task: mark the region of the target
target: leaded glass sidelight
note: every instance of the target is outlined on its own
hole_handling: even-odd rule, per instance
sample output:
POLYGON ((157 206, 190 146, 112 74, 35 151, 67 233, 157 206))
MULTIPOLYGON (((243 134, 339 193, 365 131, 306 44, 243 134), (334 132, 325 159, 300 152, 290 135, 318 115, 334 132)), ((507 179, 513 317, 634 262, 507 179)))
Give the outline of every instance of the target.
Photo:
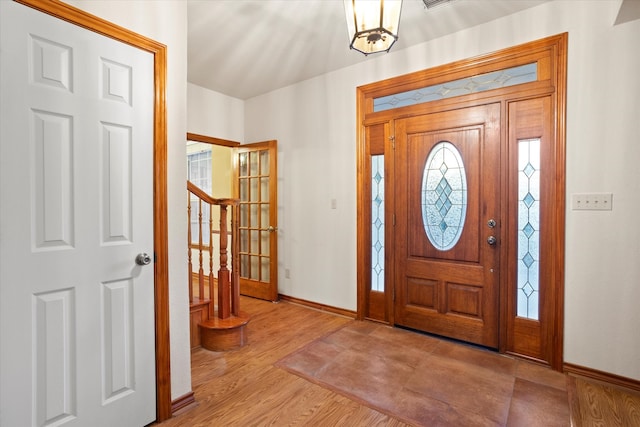
POLYGON ((371 210, 371 242, 372 246, 371 251, 371 290, 384 292, 384 269, 385 265, 384 260, 385 255, 384 244, 385 223, 384 222, 384 155, 375 155, 371 157, 371 187, 372 191, 371 198, 372 203, 371 210))
POLYGON ((540 138, 518 140, 518 232, 517 293, 517 316, 537 320, 539 316, 539 254, 540 232, 540 138))
POLYGON ((458 241, 463 231, 466 216, 467 204, 467 185, 465 168, 460 153, 454 145, 447 141, 441 141, 433 147, 428 156, 424 170, 421 193, 423 223, 428 239, 436 249, 443 251, 453 248, 458 241))

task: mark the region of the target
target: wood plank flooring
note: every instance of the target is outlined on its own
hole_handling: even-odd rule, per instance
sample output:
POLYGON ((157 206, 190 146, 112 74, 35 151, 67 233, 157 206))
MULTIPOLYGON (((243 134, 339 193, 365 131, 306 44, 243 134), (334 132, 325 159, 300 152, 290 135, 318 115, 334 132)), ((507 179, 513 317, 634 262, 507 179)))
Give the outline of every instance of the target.
POLYGON ((578 377, 570 377, 570 385, 569 389, 572 409, 572 417, 575 426, 586 427, 640 427, 640 393, 624 389, 614 386, 578 377))
MULTIPOLYGON (((242 297, 241 308, 253 317, 248 326, 248 344, 241 349, 223 353, 198 349, 192 350, 192 382, 196 403, 180 411, 172 418, 158 426, 284 426, 297 425, 320 426, 401 426, 412 425, 401 421, 402 417, 372 409, 359 399, 351 399, 333 389, 316 384, 276 366, 277 362, 294 352, 311 349, 310 344, 321 338, 331 339, 335 331, 355 322, 351 319, 285 302, 278 304, 242 297)), ((640 426, 640 396, 609 391, 603 393, 600 385, 576 379, 572 401, 581 406, 555 415, 557 423, 547 416, 543 419, 532 419, 530 410, 545 404, 544 400, 553 399, 556 407, 559 399, 568 401, 566 376, 520 361, 514 361, 512 393, 501 394, 509 409, 506 423, 491 422, 484 425, 529 426, 570 425, 569 417, 574 417, 574 426, 640 426), (593 412, 598 420, 591 423, 593 412)), ((439 350, 458 362, 467 350, 447 342, 439 350)), ((463 363, 486 363, 486 359, 480 358, 463 363)), ((440 420, 437 425, 459 425, 440 420)), ((413 389, 419 389, 420 383, 416 382, 413 389)), ((393 340, 387 344, 393 347, 393 340)))

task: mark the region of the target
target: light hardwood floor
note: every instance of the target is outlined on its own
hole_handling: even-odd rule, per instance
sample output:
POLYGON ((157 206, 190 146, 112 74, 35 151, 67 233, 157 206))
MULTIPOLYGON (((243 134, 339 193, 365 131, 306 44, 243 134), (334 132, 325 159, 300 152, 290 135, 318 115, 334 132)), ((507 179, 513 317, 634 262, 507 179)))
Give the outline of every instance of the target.
MULTIPOLYGON (((403 426, 410 425, 391 415, 377 411, 357 401, 288 372, 275 365, 279 360, 319 338, 323 337, 354 321, 347 318, 285 302, 276 304, 243 297, 241 304, 242 310, 251 314, 252 318, 248 326, 248 344, 241 349, 223 353, 212 352, 202 349, 192 350, 192 382, 196 403, 180 411, 172 418, 158 426, 284 426, 297 425, 320 426, 403 426)), ((567 402, 573 401, 574 405, 571 409, 572 425, 569 420, 569 411, 561 417, 556 425, 593 426, 640 426, 640 395, 627 393, 577 378, 570 389, 574 392, 571 400, 567 394, 567 402)), ((512 403, 508 422, 486 425, 546 425, 531 419, 525 421, 512 403)), ((566 394, 565 377, 549 372, 560 389, 566 394)), ((520 390, 519 409, 527 399, 520 390)), ((455 425, 442 422, 436 425, 455 425)))
POLYGON ((640 427, 640 393, 610 385, 578 377, 571 377, 570 392, 573 425, 581 427, 640 427))

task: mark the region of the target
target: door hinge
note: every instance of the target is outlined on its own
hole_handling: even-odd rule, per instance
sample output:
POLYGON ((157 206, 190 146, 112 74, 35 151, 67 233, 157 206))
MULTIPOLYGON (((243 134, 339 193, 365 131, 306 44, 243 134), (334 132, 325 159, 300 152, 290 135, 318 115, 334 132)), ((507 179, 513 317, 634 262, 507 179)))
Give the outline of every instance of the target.
POLYGON ((395 137, 396 136, 392 135, 390 137, 389 135, 389 140, 390 140, 392 145, 392 149, 395 150, 395 137))

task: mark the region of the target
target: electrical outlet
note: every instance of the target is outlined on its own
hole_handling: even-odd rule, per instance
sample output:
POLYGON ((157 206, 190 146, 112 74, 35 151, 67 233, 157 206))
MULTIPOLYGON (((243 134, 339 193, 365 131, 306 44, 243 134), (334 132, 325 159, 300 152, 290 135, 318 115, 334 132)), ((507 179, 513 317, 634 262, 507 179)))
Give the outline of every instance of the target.
POLYGON ((572 210, 612 210, 612 193, 587 193, 583 194, 572 194, 572 210))

